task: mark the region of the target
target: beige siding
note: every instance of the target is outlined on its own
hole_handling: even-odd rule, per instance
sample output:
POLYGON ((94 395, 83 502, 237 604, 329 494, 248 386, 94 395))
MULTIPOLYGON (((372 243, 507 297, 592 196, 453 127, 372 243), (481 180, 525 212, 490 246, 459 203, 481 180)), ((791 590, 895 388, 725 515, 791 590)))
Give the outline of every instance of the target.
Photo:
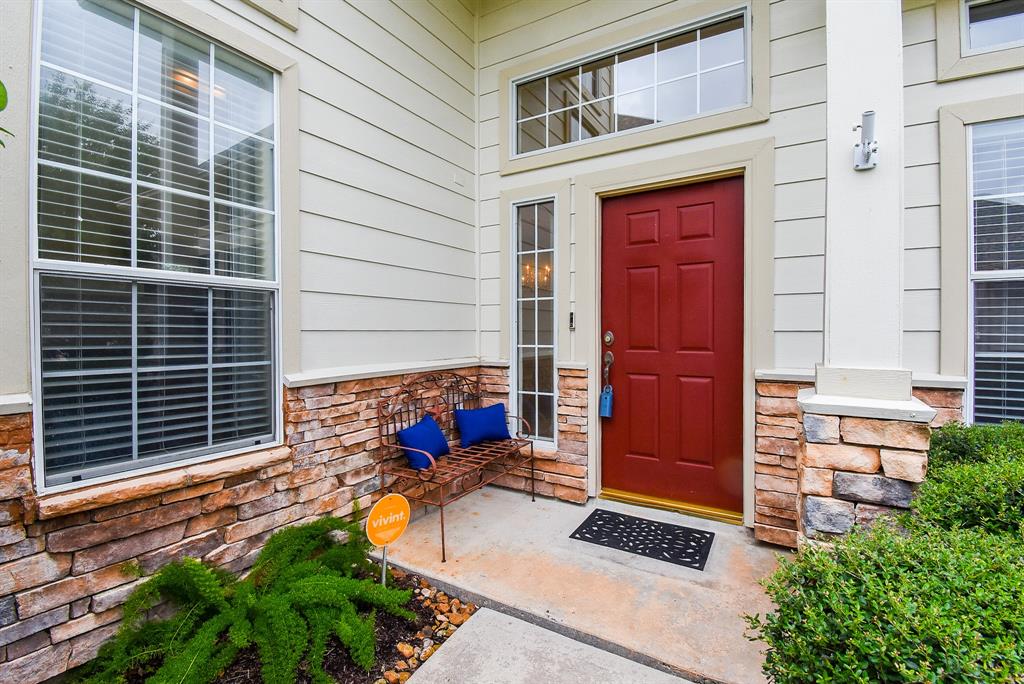
POLYGON ((354 0, 301 2, 298 31, 290 31, 238 0, 217 0, 218 4, 194 4, 297 60, 299 72, 300 224, 282 229, 299 231, 301 279, 300 311, 285 312, 285 325, 300 325, 301 371, 328 368, 457 358, 477 355, 476 181, 475 16, 460 0, 354 0))
POLYGON ((940 271, 938 110, 941 106, 989 98, 1001 94, 1021 91, 1022 75, 1019 70, 941 83, 936 83, 936 30, 934 5, 928 5, 903 12, 905 137, 904 142, 905 188, 904 243, 904 308, 903 361, 905 366, 920 374, 939 374, 940 319, 939 306, 940 271))
MULTIPOLYGON (((811 369, 822 357, 825 167, 825 81, 824 0, 782 0, 770 6, 771 36, 771 119, 765 123, 502 177, 499 173, 498 137, 509 133, 499 128, 498 74, 529 55, 571 43, 574 38, 593 31, 609 36, 609 47, 615 44, 614 34, 675 4, 661 0, 639 0, 627 3, 602 0, 567 0, 506 2, 495 0, 483 3, 479 22, 480 58, 479 136, 480 148, 481 350, 484 358, 496 358, 500 352, 500 334, 509 322, 500 320, 500 195, 501 190, 568 178, 600 170, 769 137, 775 137, 776 227, 775 367, 811 369)), ((575 280, 570 273, 570 299, 575 303, 575 280)), ((582 226, 559 226, 559 230, 581 230, 582 226)))

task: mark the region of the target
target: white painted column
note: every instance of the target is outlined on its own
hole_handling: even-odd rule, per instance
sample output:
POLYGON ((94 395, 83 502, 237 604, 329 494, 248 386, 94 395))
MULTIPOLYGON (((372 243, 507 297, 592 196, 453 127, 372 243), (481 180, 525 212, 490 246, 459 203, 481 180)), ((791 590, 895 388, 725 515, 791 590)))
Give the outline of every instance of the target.
MULTIPOLYGON (((905 374, 891 372, 902 368, 901 355, 903 236, 903 89, 901 0, 826 0, 827 86, 827 194, 824 368, 818 368, 818 393, 844 394, 844 384, 857 385, 854 375, 874 376, 871 386, 884 378, 905 374), (860 141, 860 131, 853 130, 867 110, 875 111, 875 138, 878 142, 878 167, 860 171, 854 169, 853 146, 860 141), (845 369, 840 374, 828 369, 845 369)), ((909 372, 898 391, 909 400, 909 372)), ((880 398, 896 399, 892 392, 880 388, 880 398)), ((863 387, 856 394, 874 391, 863 387)))

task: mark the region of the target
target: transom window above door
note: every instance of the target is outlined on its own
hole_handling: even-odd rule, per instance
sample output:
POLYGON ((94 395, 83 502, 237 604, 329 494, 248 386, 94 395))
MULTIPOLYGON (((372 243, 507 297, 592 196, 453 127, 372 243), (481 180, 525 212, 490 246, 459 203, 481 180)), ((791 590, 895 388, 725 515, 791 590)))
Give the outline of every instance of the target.
POLYGON ((652 126, 680 121, 747 105, 750 100, 746 14, 739 14, 691 27, 614 52, 515 83, 513 147, 517 154, 526 154, 652 126))

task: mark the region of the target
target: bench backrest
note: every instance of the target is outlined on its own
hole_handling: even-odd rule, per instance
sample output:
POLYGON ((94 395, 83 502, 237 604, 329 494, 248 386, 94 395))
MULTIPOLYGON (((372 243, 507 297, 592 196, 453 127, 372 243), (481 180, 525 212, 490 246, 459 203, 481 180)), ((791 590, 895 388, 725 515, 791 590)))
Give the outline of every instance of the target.
POLYGON ((378 402, 378 422, 383 460, 402 453, 397 447, 397 432, 415 424, 426 415, 431 415, 438 424, 450 442, 458 437, 453 411, 457 409, 480 407, 480 393, 478 380, 451 372, 438 371, 419 374, 408 379, 400 386, 394 395, 378 402))

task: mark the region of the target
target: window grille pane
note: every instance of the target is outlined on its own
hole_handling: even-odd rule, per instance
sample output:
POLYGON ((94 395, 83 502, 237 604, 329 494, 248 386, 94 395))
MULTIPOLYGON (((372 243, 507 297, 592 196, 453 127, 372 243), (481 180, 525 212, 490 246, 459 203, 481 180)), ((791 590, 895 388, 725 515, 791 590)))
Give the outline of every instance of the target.
POLYGON ((129 90, 132 82, 132 66, 134 11, 132 6, 122 2, 99 0, 48 0, 43 7, 41 57, 44 61, 129 90))
POLYGON ((131 263, 131 202, 130 183, 52 167, 40 164, 38 172, 38 194, 37 215, 40 257, 67 261, 127 265, 131 263))
POLYGON ((742 17, 737 17, 700 29, 700 66, 702 70, 707 70, 727 64, 743 61, 745 52, 743 22, 742 17))
POLYGON ((535 434, 538 438, 553 440, 554 436, 553 428, 554 426, 554 399, 550 396, 537 396, 537 420, 534 428, 535 434))
POLYGON ((552 114, 548 116, 547 121, 549 139, 547 144, 554 146, 569 142, 573 142, 580 139, 579 122, 579 111, 577 107, 552 114))
POLYGON ((580 101, 580 70, 578 66, 552 75, 548 79, 548 110, 551 111, 577 105, 580 101))
POLYGON ((1000 422, 1004 420, 1024 420, 1024 280, 1018 281, 977 281, 974 286, 974 419, 977 422, 1000 422))
POLYGON ((274 250, 273 237, 274 215, 236 207, 217 204, 215 213, 216 259, 216 271, 217 275, 262 279, 272 279, 274 275, 274 250))
POLYGON ((517 125, 518 149, 519 153, 524 153, 546 148, 546 120, 543 115, 540 118, 528 120, 517 125))
POLYGON ((554 345, 554 299, 543 299, 536 302, 537 312, 537 344, 542 345, 554 345))
POLYGON ((978 3, 968 7, 969 30, 969 43, 972 48, 985 48, 1017 43, 1024 41, 1024 0, 998 0, 994 2, 978 3))
POLYGON ((209 294, 207 288, 149 283, 139 283, 137 294, 137 351, 139 368, 161 368, 180 365, 207 365, 209 358, 209 294))
POLYGON ((553 241, 554 219, 553 213, 554 207, 553 202, 545 202, 537 205, 537 250, 553 249, 553 241))
POLYGON ((614 100, 610 98, 605 100, 584 105, 582 109, 581 130, 581 138, 586 139, 610 134, 615 131, 614 100))
POLYGON ((522 154, 667 122, 673 122, 743 105, 749 101, 749 70, 747 66, 747 36, 745 15, 739 15, 697 29, 676 34, 516 85, 516 151, 522 154))
POLYGON ((137 263, 139 267, 182 272, 209 273, 209 200, 148 188, 140 188, 137 199, 138 222, 137 263))
POLYGON ((518 321, 519 335, 519 345, 533 346, 537 344, 536 326, 537 306, 537 302, 532 299, 519 301, 518 321))
POLYGON ((40 277, 40 349, 42 381, 44 454, 47 476, 94 465, 123 462, 132 458, 131 347, 131 284, 126 282, 45 275, 40 277))
POLYGON ((699 80, 697 76, 693 76, 659 85, 657 94, 658 114, 658 121, 670 121, 682 119, 698 113, 698 84, 699 80))
POLYGON ((132 354, 131 349, 132 337, 131 284, 121 281, 45 275, 40 277, 40 358, 44 377, 57 373, 64 374, 76 371, 99 372, 130 370, 132 354))
POLYGON ((544 114, 546 111, 545 78, 540 78, 517 86, 518 116, 519 119, 524 119, 544 114))
POLYGON ((139 104, 138 157, 138 178, 143 181, 202 194, 209 195, 209 123, 195 116, 141 100, 139 104))
POLYGON ((617 92, 626 92, 653 85, 655 81, 655 70, 654 43, 625 52, 619 55, 615 73, 617 92))
POLYGON ((550 251, 546 252, 540 252, 537 254, 536 275, 536 293, 538 297, 552 297, 554 293, 553 264, 553 252, 550 251))
POLYGON ((272 356, 271 296, 269 292, 219 288, 213 290, 213 359, 215 364, 260 363, 269 364, 272 356))
POLYGON ((519 416, 528 421, 532 436, 536 434, 538 424, 537 415, 537 395, 528 393, 519 393, 519 416))
POLYGON ((274 80, 271 72, 226 50, 217 50, 214 79, 215 85, 214 117, 216 121, 267 138, 274 137, 274 80))
POLYGON ((643 90, 616 97, 616 114, 617 130, 626 130, 651 124, 655 119, 655 92, 653 88, 643 90))
POLYGON ((1024 118, 1014 118, 976 125, 972 126, 973 191, 975 197, 984 197, 1024 192, 1024 118))
POLYGON ((581 81, 582 97, 585 102, 598 100, 615 94, 615 57, 604 58, 582 65, 581 70, 581 81))
POLYGON ((698 70, 698 33, 693 31, 659 42, 657 46, 658 54, 657 66, 658 70, 658 81, 663 82, 685 76, 696 74, 698 70))
POLYGON ((39 158, 126 177, 131 174, 131 141, 132 119, 130 95, 44 67, 41 71, 39 111, 39 158))
POLYGON ((745 65, 740 64, 701 73, 700 78, 700 111, 712 111, 731 107, 745 102, 747 98, 745 65))
POLYGON ((130 373, 119 374, 63 376, 44 379, 42 390, 43 437, 44 459, 47 483, 53 478, 87 468, 123 464, 132 460, 132 386, 130 373))
POLYGON ((248 439, 257 439, 272 434, 273 426, 271 411, 273 392, 271 366, 218 367, 213 374, 213 432, 214 444, 248 439))
POLYGON ((143 13, 141 19, 139 42, 139 90, 140 94, 203 116, 209 116, 210 44, 197 36, 143 13))
POLYGON ((259 139, 217 126, 215 130, 215 198, 267 209, 273 209, 273 146, 259 139))
POLYGON ((209 439, 209 384, 208 369, 202 368, 185 370, 140 372, 138 378, 138 447, 140 456, 150 456, 207 446, 209 439))

